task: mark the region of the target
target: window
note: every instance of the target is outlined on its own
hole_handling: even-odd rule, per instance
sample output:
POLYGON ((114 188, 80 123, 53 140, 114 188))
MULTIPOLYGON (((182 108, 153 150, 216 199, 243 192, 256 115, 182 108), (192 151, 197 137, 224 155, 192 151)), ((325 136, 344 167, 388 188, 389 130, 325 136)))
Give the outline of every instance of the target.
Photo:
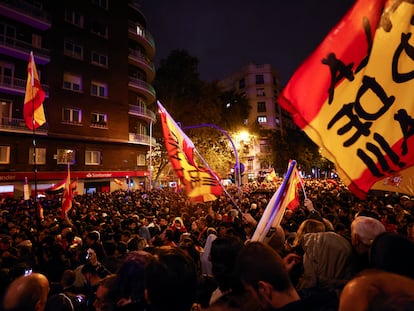
POLYGON ((145 166, 146 164, 146 155, 144 154, 139 154, 137 157, 137 166, 145 166))
POLYGON ((261 97, 265 96, 265 92, 264 88, 257 88, 256 91, 256 95, 257 97, 261 97))
POLYGON ((245 88, 245 79, 241 79, 240 81, 239 79, 239 89, 241 89, 245 88))
POLYGON ((84 24, 84 17, 78 12, 73 10, 67 9, 66 8, 65 15, 65 21, 66 21, 81 28, 83 28, 84 24))
POLYGON ((276 117, 275 120, 277 126, 280 126, 280 118, 278 117, 276 117))
POLYGON ((99 151, 86 150, 85 153, 85 165, 100 165, 101 163, 101 152, 99 151))
POLYGON ((6 43, 15 45, 16 35, 16 29, 15 27, 4 23, 0 23, 0 35, 4 41, 6 43))
POLYGON ((68 149, 58 148, 57 151, 56 160, 57 158, 57 164, 66 164, 71 163, 69 164, 74 164, 76 163, 75 158, 76 160, 76 151, 73 149, 68 149))
POLYGON ((71 57, 83 60, 83 48, 82 46, 70 41, 66 41, 65 39, 64 46, 64 54, 71 57))
POLYGON ((0 164, 9 164, 10 162, 10 146, 8 146, 0 145, 0 164))
POLYGON ((92 113, 91 116, 91 127, 107 128, 107 115, 102 113, 92 113))
POLYGON ((97 65, 105 67, 108 67, 108 59, 107 55, 99 54, 98 52, 92 51, 91 56, 91 63, 97 65))
POLYGON ((82 120, 82 113, 80 109, 68 108, 63 108, 63 122, 69 124, 81 124, 82 120))
POLYGON ((36 34, 32 34, 32 46, 40 49, 42 48, 42 37, 40 35, 36 34))
POLYGON ((258 116, 257 119, 258 123, 267 123, 267 117, 265 116, 258 116))
MULTIPOLYGON (((46 148, 41 148, 37 147, 36 150, 36 156, 35 154, 36 160, 36 164, 46 164, 46 148)), ((32 146, 29 151, 29 164, 34 164, 34 159, 33 157, 34 149, 32 146)))
POLYGON ((65 72, 64 74, 63 81, 63 88, 69 90, 75 91, 77 92, 81 92, 83 88, 82 87, 82 77, 80 76, 65 72))
POLYGON ((256 75, 256 84, 264 84, 264 76, 262 75, 256 75))
POLYGON ((92 81, 91 90, 91 95, 94 96, 107 98, 107 84, 102 83, 94 81, 92 81))
POLYGON ((92 3, 99 7, 104 9, 108 9, 108 1, 106 0, 92 0, 92 3))
POLYGON ((266 112, 266 103, 264 102, 258 102, 257 105, 257 112, 266 112))
POLYGON ((92 21, 91 30, 91 32, 105 38, 107 37, 107 25, 104 24, 104 23, 97 21, 92 21))

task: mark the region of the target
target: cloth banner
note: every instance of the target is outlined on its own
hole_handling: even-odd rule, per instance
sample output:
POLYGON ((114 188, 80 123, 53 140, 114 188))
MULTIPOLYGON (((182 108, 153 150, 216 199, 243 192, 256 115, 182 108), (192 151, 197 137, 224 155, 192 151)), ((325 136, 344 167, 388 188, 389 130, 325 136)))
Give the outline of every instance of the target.
POLYGON ((341 179, 356 196, 364 198, 370 189, 389 190, 413 195, 414 161, 413 119, 414 113, 414 45, 412 17, 414 12, 414 4, 409 1, 359 0, 330 32, 321 44, 297 70, 283 90, 279 100, 280 105, 291 113, 295 122, 320 148, 322 155, 334 163, 341 179))

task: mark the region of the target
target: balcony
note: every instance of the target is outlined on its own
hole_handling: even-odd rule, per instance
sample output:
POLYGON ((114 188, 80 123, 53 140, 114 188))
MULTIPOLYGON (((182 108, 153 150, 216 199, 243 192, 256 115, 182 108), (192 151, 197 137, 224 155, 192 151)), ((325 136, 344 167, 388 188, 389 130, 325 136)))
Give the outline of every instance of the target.
POLYGON ((136 0, 128 0, 128 3, 129 7, 130 7, 137 11, 143 15, 144 15, 141 10, 141 7, 138 1, 136 0))
POLYGON ((129 105, 129 114, 132 115, 141 117, 153 122, 157 121, 156 120, 156 116, 155 113, 148 109, 140 106, 134 105, 129 105))
POLYGON ((155 67, 154 65, 149 58, 139 51, 133 49, 129 49, 128 59, 130 63, 143 69, 146 73, 149 81, 153 81, 154 77, 155 77, 155 67))
POLYGON ((154 56, 155 52, 155 43, 153 38, 151 34, 145 29, 140 25, 129 20, 128 25, 128 32, 129 38, 133 39, 141 43, 145 49, 145 50, 151 60, 154 56))
POLYGON ((3 36, 5 35, 0 35, 0 54, 5 54, 12 57, 28 61, 29 57, 30 51, 33 51, 36 64, 44 65, 50 62, 50 51, 47 49, 34 47, 31 43, 19 40, 13 37, 3 36))
POLYGON ((26 1, 20 0, 5 0, 0 2, 0 10, 4 16, 6 16, 14 20, 16 20, 25 24, 36 28, 43 31, 49 29, 51 26, 51 22, 48 15, 42 9, 41 5, 35 5, 26 1))
MULTIPOLYGON (((8 76, 2 75, 0 75, 0 93, 5 93, 17 95, 25 95, 26 89, 26 84, 27 80, 20 79, 16 78, 12 78, 8 76)), ((46 85, 42 84, 42 87, 46 94, 45 95, 47 99, 49 96, 49 89, 48 85, 46 85)))
POLYGON ((148 145, 149 147, 150 143, 154 146, 156 143, 156 142, 155 138, 149 136, 144 134, 130 133, 129 134, 129 142, 135 144, 148 145))
MULTIPOLYGON (((28 128, 27 127, 25 123, 24 119, 11 118, 7 117, 4 117, 0 119, 0 132, 15 132, 31 134, 34 132, 28 128)), ((36 135, 47 135, 47 131, 46 124, 44 125, 43 125, 35 130, 36 135)))
POLYGON ((129 81, 128 85, 129 89, 134 90, 132 91, 137 91, 147 97, 148 102, 152 103, 156 98, 156 94, 155 90, 152 85, 140 79, 132 77, 129 77, 129 81))

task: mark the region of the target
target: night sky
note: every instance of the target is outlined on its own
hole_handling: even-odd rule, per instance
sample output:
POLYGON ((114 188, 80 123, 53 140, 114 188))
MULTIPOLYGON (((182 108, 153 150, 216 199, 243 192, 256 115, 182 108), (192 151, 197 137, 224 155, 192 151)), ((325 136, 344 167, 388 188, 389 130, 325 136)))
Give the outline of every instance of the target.
POLYGON ((156 43, 156 56, 155 63, 157 68, 161 59, 165 59, 173 49, 184 49, 199 60, 199 71, 201 79, 205 81, 210 81, 222 79, 250 62, 261 64, 269 63, 279 72, 283 84, 287 83, 294 71, 319 44, 327 34, 339 21, 353 4, 356 0, 290 0, 286 1, 276 0, 139 0, 143 12, 147 19, 148 29, 153 36, 156 43))

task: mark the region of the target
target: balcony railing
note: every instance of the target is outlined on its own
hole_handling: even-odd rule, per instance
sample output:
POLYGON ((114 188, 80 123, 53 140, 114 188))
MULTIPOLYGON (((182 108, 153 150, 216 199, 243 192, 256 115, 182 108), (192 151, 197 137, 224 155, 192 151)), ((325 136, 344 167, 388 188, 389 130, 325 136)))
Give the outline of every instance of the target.
MULTIPOLYGON (((14 132, 18 132, 33 133, 33 131, 28 128, 27 127, 25 123, 24 119, 12 118, 6 117, 4 117, 0 119, 0 131, 14 132)), ((46 125, 43 125, 35 130, 35 133, 41 135, 45 135, 47 134, 47 130, 46 125)))
MULTIPOLYGON (((25 94, 26 88, 26 80, 17 78, 12 78, 8 76, 0 75, 0 91, 2 91, 17 94, 25 94)), ((42 87, 46 94, 46 97, 49 97, 49 86, 47 85, 42 84, 42 87)))
POLYGON ((140 116, 148 119, 154 122, 156 121, 156 116, 154 112, 146 108, 140 106, 134 105, 129 105, 129 114, 140 116))
POLYGON ((143 64, 147 67, 151 74, 155 75, 155 67, 151 60, 141 52, 137 50, 131 49, 129 49, 129 57, 136 62, 142 63, 143 64))
POLYGON ((129 142, 133 143, 146 145, 150 145, 150 141, 152 145, 155 145, 156 143, 156 139, 145 134, 131 133, 129 133, 129 142))
POLYGON ((41 30, 46 30, 51 27, 51 23, 49 15, 44 11, 40 5, 37 6, 27 1, 17 0, 5 0, 0 2, 0 8, 3 14, 11 18, 19 20, 19 21, 29 25, 34 26, 41 30))
POLYGON ((154 101, 156 97, 156 93, 155 90, 152 85, 140 79, 132 77, 129 77, 129 83, 128 85, 133 88, 139 89, 146 93, 147 94, 149 98, 149 102, 150 102, 154 101))
POLYGON ((141 7, 138 1, 136 0, 128 0, 128 4, 129 6, 142 14, 143 14, 141 10, 141 7))
POLYGON ((6 54, 8 54, 11 56, 17 56, 22 59, 29 59, 29 55, 30 51, 34 51, 35 62, 43 65, 50 62, 50 52, 48 49, 32 47, 34 46, 32 44, 12 37, 1 34, 0 37, 0 44, 4 49, 6 54))
POLYGON ((154 49, 155 49, 155 43, 153 38, 151 34, 141 26, 138 24, 131 21, 128 22, 129 27, 128 31, 132 34, 140 37, 144 39, 148 44, 150 46, 154 49))

